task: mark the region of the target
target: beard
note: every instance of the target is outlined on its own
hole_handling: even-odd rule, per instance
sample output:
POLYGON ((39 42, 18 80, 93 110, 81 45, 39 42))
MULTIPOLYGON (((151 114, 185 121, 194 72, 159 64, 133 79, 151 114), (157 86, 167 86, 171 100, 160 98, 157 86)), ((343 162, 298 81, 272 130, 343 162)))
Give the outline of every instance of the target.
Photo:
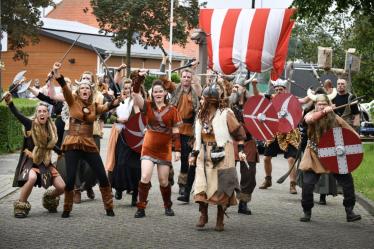
POLYGON ((311 124, 309 124, 308 131, 308 138, 312 140, 317 143, 318 143, 321 136, 329 130, 337 126, 336 115, 334 112, 329 112, 326 116, 315 122, 311 124))

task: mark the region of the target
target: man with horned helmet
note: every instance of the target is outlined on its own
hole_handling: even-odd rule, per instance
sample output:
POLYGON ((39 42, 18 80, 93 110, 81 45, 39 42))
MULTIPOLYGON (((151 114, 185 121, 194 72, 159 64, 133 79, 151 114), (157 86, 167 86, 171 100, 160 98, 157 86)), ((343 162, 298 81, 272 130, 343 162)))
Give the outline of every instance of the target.
MULTIPOLYGON (((278 133, 274 139, 267 142, 265 147, 264 158, 264 167, 266 176, 265 180, 259 188, 262 189, 266 189, 272 186, 272 161, 271 163, 272 157, 276 157, 278 153, 284 153, 284 158, 286 158, 291 168, 296 158, 298 148, 301 141, 301 135, 299 130, 296 128, 287 133, 283 134, 278 133)), ((273 96, 269 96, 272 98, 278 94, 285 93, 287 92, 286 85, 287 87, 287 80, 277 79, 276 81, 272 81, 275 93, 273 96)), ((294 167, 289 176, 290 178, 290 194, 297 194, 296 187, 296 168, 294 167)), ((254 94, 257 95, 259 94, 256 84, 253 84, 254 94)), ((299 100, 300 102, 303 100, 299 100)))
MULTIPOLYGON (((241 161, 240 164, 240 172, 241 176, 240 183, 240 192, 237 197, 239 201, 238 212, 243 214, 250 215, 252 214, 251 210, 248 208, 248 204, 251 200, 253 191, 256 185, 256 165, 259 161, 259 157, 258 152, 256 147, 256 143, 252 136, 245 126, 244 121, 243 113, 244 105, 249 97, 249 93, 246 89, 246 85, 251 81, 251 79, 247 80, 243 78, 238 78, 233 83, 232 92, 230 96, 230 106, 239 122, 241 123, 245 131, 246 135, 245 141, 243 146, 243 150, 246 155, 247 162, 241 161)), ((235 151, 238 151, 240 146, 235 141, 234 144, 235 151)), ((252 79, 252 85, 257 83, 257 79, 252 79)), ((240 160, 235 152, 235 162, 240 160)))

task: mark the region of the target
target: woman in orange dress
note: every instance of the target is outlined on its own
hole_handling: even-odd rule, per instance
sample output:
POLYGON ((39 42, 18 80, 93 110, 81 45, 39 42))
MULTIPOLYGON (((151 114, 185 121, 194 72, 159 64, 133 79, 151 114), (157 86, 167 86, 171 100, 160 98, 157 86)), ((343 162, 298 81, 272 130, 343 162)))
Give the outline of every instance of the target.
MULTIPOLYGON (((178 126, 181 122, 177 109, 169 104, 166 98, 167 93, 161 80, 154 80, 152 87, 152 101, 145 101, 139 92, 138 87, 134 86, 133 91, 134 105, 136 105, 145 112, 147 122, 147 126, 141 153, 141 179, 138 188, 138 194, 137 211, 134 218, 140 218, 145 217, 145 210, 147 203, 147 198, 151 184, 150 180, 152 175, 154 165, 157 164, 157 168, 161 194, 163 199, 166 216, 174 216, 174 212, 171 208, 172 204, 171 199, 171 186, 168 180, 171 165, 172 155, 172 147, 174 148, 176 161, 180 159, 180 142, 178 126)), ((143 75, 138 77, 144 78, 143 75)), ((135 82, 139 82, 138 78, 135 82)))

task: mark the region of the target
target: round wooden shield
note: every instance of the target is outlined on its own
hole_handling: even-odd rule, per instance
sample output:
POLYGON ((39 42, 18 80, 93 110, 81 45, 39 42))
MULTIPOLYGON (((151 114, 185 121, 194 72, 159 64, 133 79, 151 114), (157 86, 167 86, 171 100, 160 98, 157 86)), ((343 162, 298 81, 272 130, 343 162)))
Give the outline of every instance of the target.
POLYGON ((342 174, 346 174, 351 172, 357 168, 360 164, 363 159, 363 149, 360 138, 356 134, 350 130, 345 128, 337 127, 329 130, 321 136, 318 146, 318 157, 322 165, 328 170, 334 173, 342 174))
POLYGON ((278 132, 281 133, 286 133, 297 127, 302 118, 302 108, 297 98, 289 93, 282 93, 277 95, 271 100, 277 113, 279 119, 278 132))
POLYGON ((268 99, 263 96, 251 96, 246 102, 244 106, 243 114, 245 125, 247 129, 256 139, 261 140, 271 140, 275 135, 277 131, 279 122, 277 116, 277 114, 272 104, 268 99))
POLYGON ((146 125, 146 121, 145 116, 140 113, 137 113, 137 114, 133 116, 127 121, 123 130, 125 140, 129 147, 135 151, 135 152, 140 153, 142 148, 145 127, 146 125))

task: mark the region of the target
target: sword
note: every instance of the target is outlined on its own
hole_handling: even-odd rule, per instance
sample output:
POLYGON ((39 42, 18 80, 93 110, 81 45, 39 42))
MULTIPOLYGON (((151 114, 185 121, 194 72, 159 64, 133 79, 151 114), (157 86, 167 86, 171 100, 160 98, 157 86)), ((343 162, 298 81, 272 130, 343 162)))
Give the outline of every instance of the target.
MULTIPOLYGON (((79 38, 80 38, 81 34, 79 34, 68 50, 67 50, 60 60, 58 61, 61 65, 62 63, 66 57, 75 45, 79 38)), ((48 83, 52 78, 53 76, 53 71, 52 71, 47 78, 48 79, 44 82, 48 83)))
POLYGON ((95 47, 91 44, 90 43, 91 48, 92 48, 99 58, 101 62, 107 71, 108 73, 108 75, 110 79, 114 84, 113 84, 115 88, 116 92, 115 93, 115 97, 117 97, 120 92, 120 90, 114 80, 112 76, 109 72, 110 72, 104 60, 95 47))
POLYGON ((196 60, 192 60, 191 62, 186 65, 180 67, 173 70, 171 71, 173 72, 178 71, 182 69, 189 68, 187 67, 192 67, 193 66, 193 62, 196 60))
POLYGON ((294 162, 290 169, 285 173, 287 174, 285 174, 278 179, 277 182, 278 183, 280 184, 284 182, 290 174, 297 163, 300 160, 301 156, 301 148, 299 148, 297 152, 297 154, 294 162))

